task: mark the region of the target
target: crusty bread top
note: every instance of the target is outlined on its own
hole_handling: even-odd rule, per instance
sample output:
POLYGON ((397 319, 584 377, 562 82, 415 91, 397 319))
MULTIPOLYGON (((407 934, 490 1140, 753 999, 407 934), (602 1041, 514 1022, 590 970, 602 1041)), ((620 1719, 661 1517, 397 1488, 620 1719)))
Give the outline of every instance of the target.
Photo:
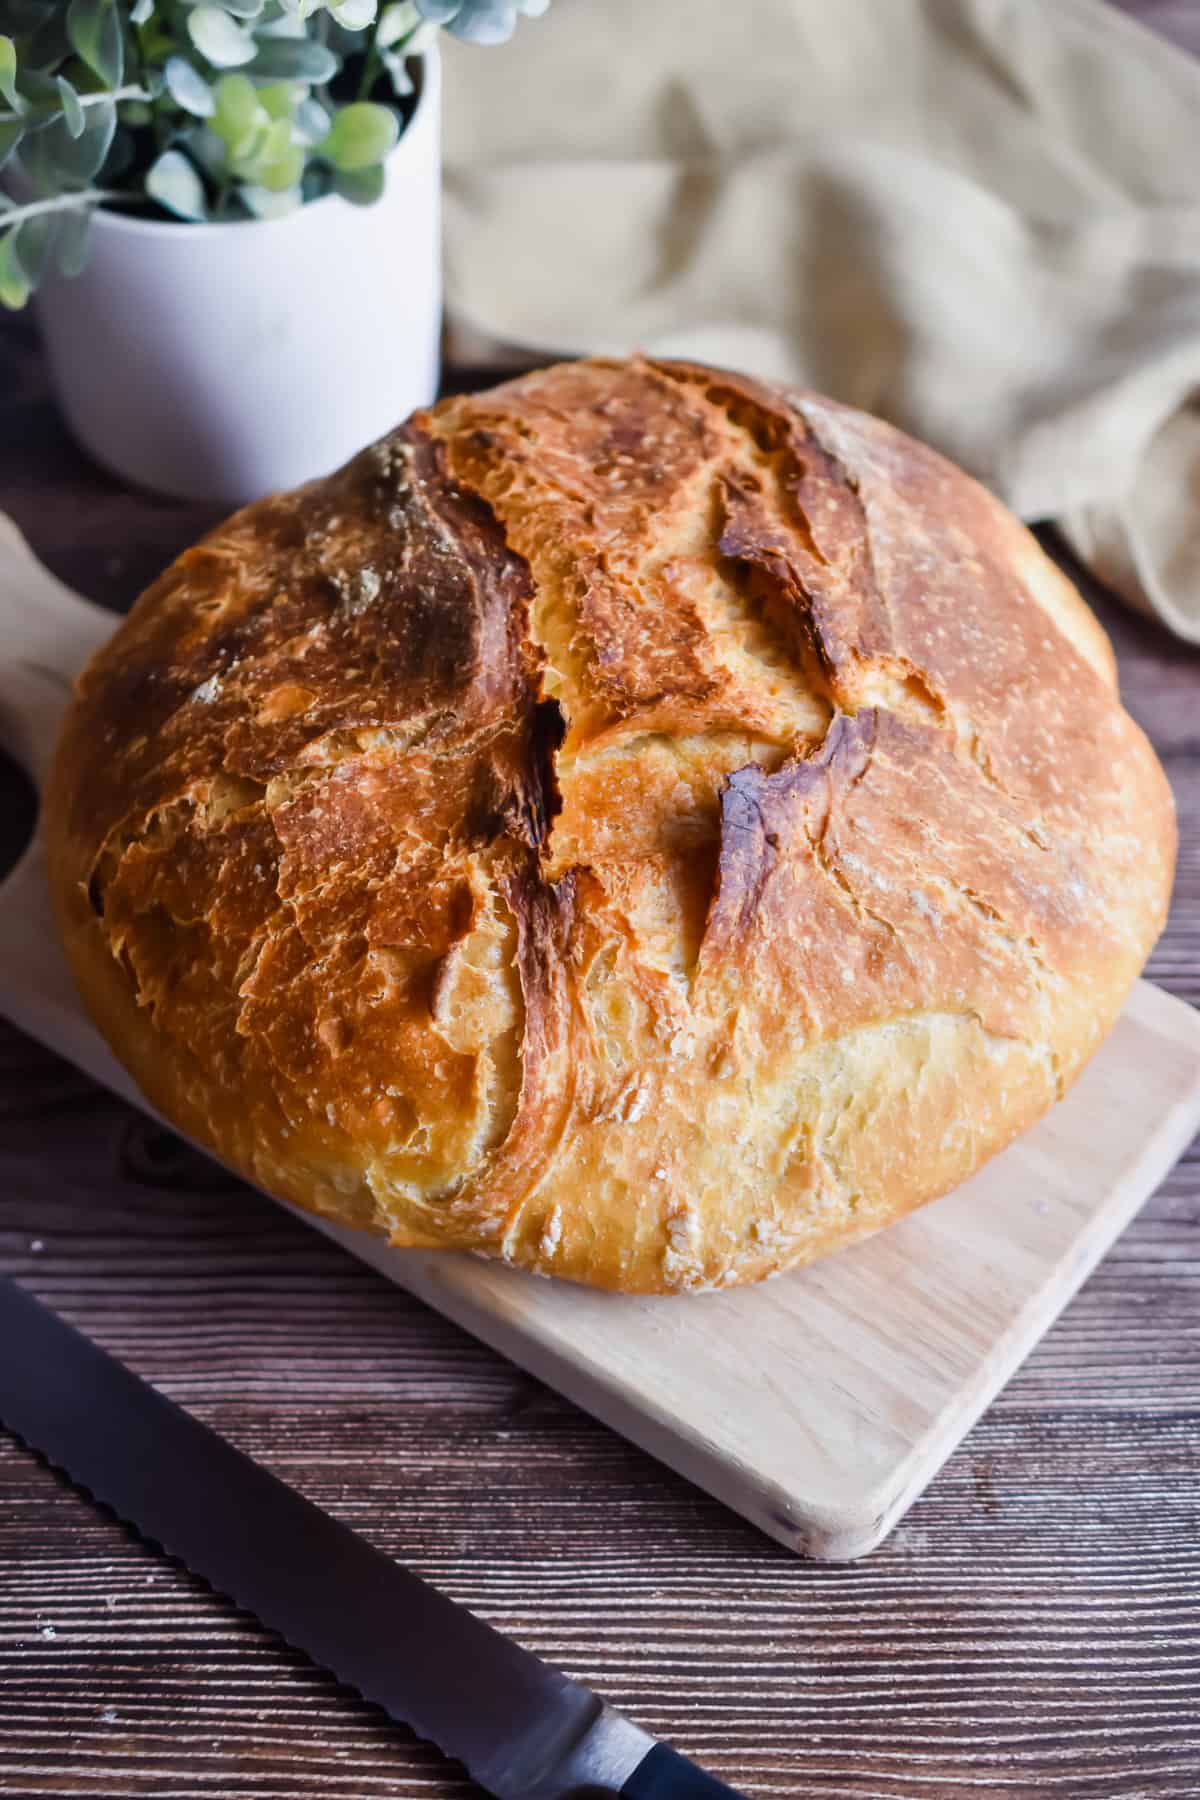
POLYGON ((334 1216, 384 1227, 399 1243, 469 1247, 601 1285, 651 1291, 751 1279, 860 1235, 961 1178, 1048 1106, 1107 1031, 1163 920, 1175 841, 1169 791, 1146 740, 1119 705, 1109 644, 1073 588, 994 498, 927 449, 849 408, 700 367, 635 361, 566 364, 424 413, 327 480, 245 509, 168 569, 85 673, 64 737, 49 809, 53 887, 71 957, 93 1013, 160 1108, 256 1181, 334 1216))

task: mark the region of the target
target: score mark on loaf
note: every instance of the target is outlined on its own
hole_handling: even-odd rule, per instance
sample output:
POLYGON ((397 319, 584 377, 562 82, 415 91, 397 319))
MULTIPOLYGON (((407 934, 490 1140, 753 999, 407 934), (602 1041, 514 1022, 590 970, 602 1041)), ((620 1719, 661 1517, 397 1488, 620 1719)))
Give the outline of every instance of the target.
POLYGON ((47 809, 52 888, 71 964, 92 1015, 156 1107, 222 1158, 279 1196, 410 1245, 476 1249, 538 1271, 625 1291, 669 1291, 752 1281, 861 1237, 959 1182, 1047 1110, 1107 1034, 1164 920, 1175 848, 1171 795, 1146 739, 1120 706, 1108 641, 1074 589, 1000 503, 942 459, 884 424, 829 401, 693 365, 632 361, 565 364, 422 413, 329 479, 246 508, 173 564, 87 669, 65 729, 47 809))

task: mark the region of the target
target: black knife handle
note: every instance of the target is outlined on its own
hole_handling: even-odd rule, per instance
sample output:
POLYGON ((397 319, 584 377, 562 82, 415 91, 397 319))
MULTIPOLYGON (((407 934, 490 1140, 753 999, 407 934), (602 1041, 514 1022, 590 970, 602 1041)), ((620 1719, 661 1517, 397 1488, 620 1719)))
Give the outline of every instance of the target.
POLYGON ((743 1800, 736 1792, 666 1745, 657 1743, 627 1780, 620 1791, 625 1800, 743 1800))

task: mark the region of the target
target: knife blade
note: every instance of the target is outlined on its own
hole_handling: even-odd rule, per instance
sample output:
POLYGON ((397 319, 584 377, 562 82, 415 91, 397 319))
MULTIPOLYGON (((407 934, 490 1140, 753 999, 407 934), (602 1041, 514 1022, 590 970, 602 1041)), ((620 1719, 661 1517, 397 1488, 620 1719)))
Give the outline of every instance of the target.
POLYGON ((133 1528, 387 1713, 465 1764, 472 1777, 499 1800, 582 1800, 585 1795, 623 1795, 628 1800, 740 1800, 735 1792, 651 1736, 582 1684, 571 1680, 470 1613, 323 1511, 150 1386, 10 1280, 0 1277, 0 1422, 133 1528))

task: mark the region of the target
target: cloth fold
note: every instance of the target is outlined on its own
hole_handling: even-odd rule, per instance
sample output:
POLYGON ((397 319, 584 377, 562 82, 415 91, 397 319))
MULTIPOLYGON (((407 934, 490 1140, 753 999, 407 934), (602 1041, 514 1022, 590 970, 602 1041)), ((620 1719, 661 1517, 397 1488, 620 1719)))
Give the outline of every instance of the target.
POLYGON ((1055 519, 1079 555, 1132 602, 1200 644, 1200 64, 1096 0, 659 0, 557 0, 549 13, 485 58, 460 45, 448 47, 447 294, 458 354, 503 365, 554 354, 649 352, 692 356, 815 387, 891 419, 976 473, 1026 519, 1055 519))

